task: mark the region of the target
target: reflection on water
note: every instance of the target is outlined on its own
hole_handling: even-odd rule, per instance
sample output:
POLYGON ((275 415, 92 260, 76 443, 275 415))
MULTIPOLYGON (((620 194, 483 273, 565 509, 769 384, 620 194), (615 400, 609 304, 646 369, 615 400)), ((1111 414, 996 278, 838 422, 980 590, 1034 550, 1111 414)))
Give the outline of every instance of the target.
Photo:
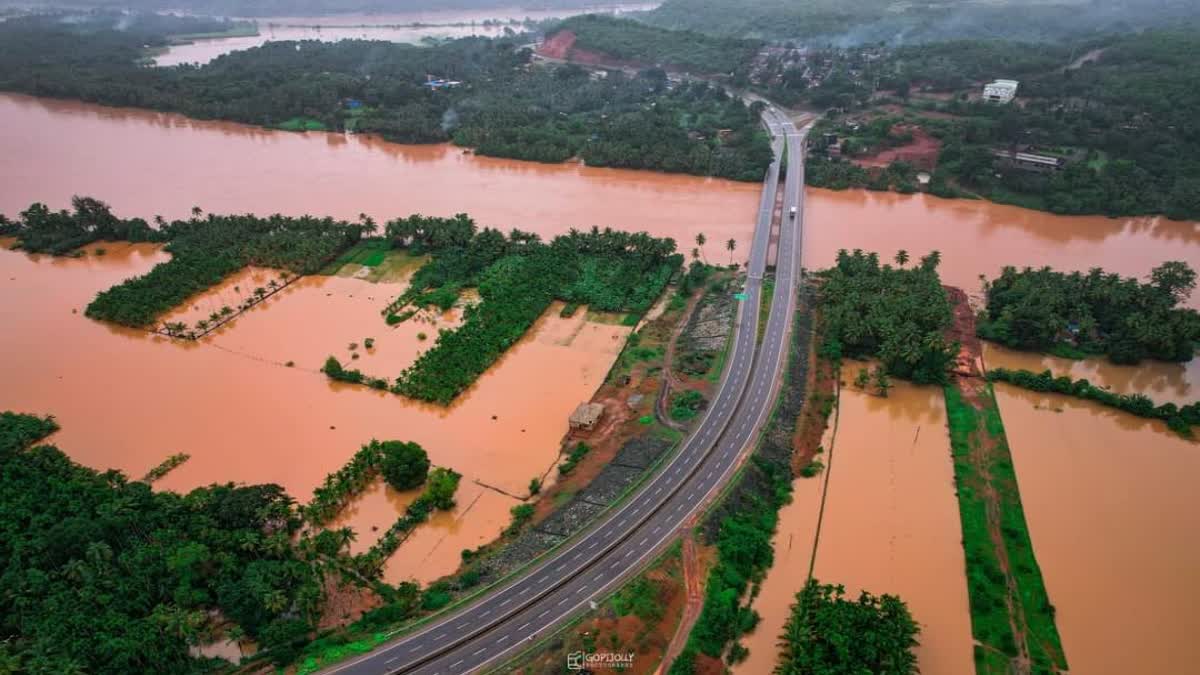
POLYGON ((1141 393, 1151 398, 1158 404, 1173 402, 1179 405, 1195 402, 1200 396, 1200 386, 1193 385, 1200 382, 1200 358, 1184 363, 1171 363, 1148 360, 1136 366, 1115 365, 1103 357, 1080 360, 1066 359, 1037 353, 1016 351, 992 343, 984 342, 984 358, 987 368, 1023 369, 1038 373, 1048 369, 1056 376, 1066 375, 1074 379, 1086 379, 1094 385, 1108 388, 1117 393, 1126 394, 1141 393))
MULTIPOLYGON (((922 673, 956 675, 972 671, 972 643, 960 526, 941 389, 897 383, 887 399, 843 387, 823 521, 815 557, 814 576, 823 582, 844 584, 852 598, 861 590, 899 595, 908 605, 921 630, 918 664, 922 673)), ((776 662, 776 645, 795 593, 803 586, 808 571, 823 479, 798 479, 794 502, 783 510, 774 542, 777 557, 753 606, 763 618, 747 642, 752 655, 734 671, 748 675, 769 672, 776 662)), ((847 373, 856 370, 858 363, 846 362, 847 373)))
POLYGON ((1025 512, 1071 671, 1093 675, 1185 672, 1198 658, 1194 637, 1200 630, 1200 547, 1195 536, 1200 530, 1200 511, 1194 506, 1195 479, 1200 473, 1199 447, 1167 430, 1162 422, 1143 420, 1084 401, 1034 393, 998 383, 995 388, 1010 443, 1025 512))

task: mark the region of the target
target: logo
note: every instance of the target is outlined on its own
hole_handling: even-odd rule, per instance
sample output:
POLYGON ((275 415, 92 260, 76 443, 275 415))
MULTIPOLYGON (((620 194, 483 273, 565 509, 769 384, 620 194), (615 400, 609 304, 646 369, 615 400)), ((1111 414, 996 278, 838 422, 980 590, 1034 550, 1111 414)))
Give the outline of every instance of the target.
POLYGON ((602 652, 594 653, 579 651, 568 653, 566 661, 567 669, 572 671, 623 670, 631 667, 635 656, 634 652, 624 653, 602 652))

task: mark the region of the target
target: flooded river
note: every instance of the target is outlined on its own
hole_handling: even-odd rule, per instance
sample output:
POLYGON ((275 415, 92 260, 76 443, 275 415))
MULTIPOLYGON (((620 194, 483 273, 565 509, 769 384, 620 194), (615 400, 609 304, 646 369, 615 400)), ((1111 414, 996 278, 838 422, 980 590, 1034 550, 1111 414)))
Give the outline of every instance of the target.
MULTIPOLYGON (((476 478, 518 494, 553 461, 571 409, 595 392, 628 329, 549 315, 448 411, 329 381, 315 371, 331 353, 373 375, 393 377, 425 347, 415 334, 453 325, 455 314, 390 330, 379 320, 378 305, 401 287, 395 278, 378 284, 343 277, 304 279, 195 346, 90 322, 78 313, 96 293, 167 258, 156 247, 106 244, 106 255, 63 260, 0 251, 0 302, 11 319, 0 335, 0 408, 57 415, 64 426, 55 441, 81 463, 140 475, 175 451, 193 456, 157 486, 183 490, 214 481, 278 482, 300 500, 371 437, 418 441, 436 462, 465 473, 457 509, 422 527, 392 560, 387 577, 429 579, 454 569, 461 551, 493 537, 508 522, 512 499, 474 484, 476 478)), ((737 260, 746 256, 760 186, 684 176, 481 158, 451 146, 398 146, 368 137, 287 133, 167 115, 0 94, 0 155, 21 160, 0 163, 0 212, 12 215, 37 200, 62 208, 75 193, 108 200, 121 215, 186 217, 194 204, 208 211, 391 217, 471 213, 482 225, 530 230, 548 237, 574 227, 611 226, 677 238, 684 252, 703 231, 709 260, 725 260, 724 240, 737 239, 737 260)), ((1105 412, 1037 411, 1001 388, 1001 402, 1027 501, 1025 506, 1074 671, 1097 672, 1079 652, 1095 641, 1120 646, 1090 602, 1166 614, 1142 615, 1146 627, 1171 623, 1153 639, 1163 658, 1179 654, 1176 627, 1196 627, 1194 611, 1178 605, 1196 594, 1192 541, 1196 524, 1179 504, 1178 482, 1194 474, 1195 448, 1150 427, 1151 423, 1105 412), (1128 588, 1095 589, 1112 581, 1094 562, 1112 558, 1128 588), (1057 452, 1058 434, 1077 427, 1081 439, 1057 452), (1171 595, 1160 579, 1177 579, 1187 591, 1171 595), (1108 500, 1118 498, 1125 513, 1111 521, 1108 500), (1140 579, 1156 579, 1155 589, 1133 586, 1140 579), (1076 466, 1095 479, 1075 478, 1076 466)), ((898 387, 887 401, 847 391, 817 570, 820 579, 904 596, 925 629, 920 655, 923 672, 965 672, 971 644, 941 396, 898 387)), ((907 249, 914 258, 938 248, 945 281, 977 292, 979 274, 994 275, 1005 264, 1107 269, 1142 277, 1163 260, 1185 260, 1200 269, 1200 235, 1193 224, 1155 219, 1065 218, 982 202, 850 191, 808 190, 805 265, 827 266, 839 248, 907 249)), ((753 638, 751 664, 765 664, 811 556, 816 481, 803 481, 779 528, 777 564, 757 602, 765 620, 753 638)), ((1049 367, 1178 403, 1194 399, 1194 366, 1151 366, 1134 371, 1093 362, 1049 367)), ((368 546, 409 498, 379 490, 364 497, 347 520, 360 531, 356 547, 368 546)), ((226 285, 215 299, 199 298, 178 310, 194 320, 246 292, 226 285)), ((1023 355, 988 350, 989 365, 1034 364, 1023 355)))
MULTIPOLYGON (((1063 216, 974 200, 948 200, 926 195, 905 195, 858 190, 836 191, 808 188, 804 258, 805 266, 817 268, 830 266, 840 248, 878 251, 886 262, 898 249, 906 249, 914 261, 936 249, 943 254, 939 272, 945 284, 958 286, 973 295, 981 293, 979 274, 994 278, 1005 265, 1039 267, 1047 265, 1063 271, 1087 270, 1093 267, 1145 279, 1152 268, 1167 260, 1183 260, 1200 270, 1200 230, 1195 223, 1172 221, 1161 217, 1111 218, 1096 216, 1063 216)), ((1200 309, 1200 293, 1191 297, 1190 306, 1200 309)))
POLYGON ((476 10, 437 10, 389 14, 350 14, 331 16, 267 17, 253 19, 258 25, 258 35, 195 40, 189 44, 175 45, 154 59, 158 66, 171 66, 186 63, 204 64, 223 54, 255 47, 269 41, 300 40, 336 41, 346 39, 380 40, 407 43, 473 36, 490 37, 504 36, 506 30, 521 32, 526 29, 522 22, 529 20, 536 22, 589 12, 618 14, 653 9, 657 3, 615 3, 574 10, 503 8, 476 10))

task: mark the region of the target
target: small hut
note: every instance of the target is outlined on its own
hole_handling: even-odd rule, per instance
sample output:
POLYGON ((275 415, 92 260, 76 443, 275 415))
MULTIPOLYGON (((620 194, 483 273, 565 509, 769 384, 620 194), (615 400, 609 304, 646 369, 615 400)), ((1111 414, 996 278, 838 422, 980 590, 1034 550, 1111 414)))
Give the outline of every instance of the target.
POLYGON ((604 412, 604 405, 597 403, 582 403, 574 410, 569 419, 570 428, 573 430, 589 430, 593 429, 602 417, 604 412))

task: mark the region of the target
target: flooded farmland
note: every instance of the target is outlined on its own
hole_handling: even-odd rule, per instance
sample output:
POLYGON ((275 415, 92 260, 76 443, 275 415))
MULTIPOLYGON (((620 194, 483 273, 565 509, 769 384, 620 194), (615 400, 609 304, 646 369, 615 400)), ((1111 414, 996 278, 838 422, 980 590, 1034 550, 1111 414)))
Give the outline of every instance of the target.
MULTIPOLYGON (((9 315, 22 318, 0 333, 0 409, 55 414, 63 428, 53 440, 76 460, 99 469, 116 468, 138 477, 172 453, 187 452, 192 458, 155 484, 160 489, 186 490, 212 482, 278 483, 300 500, 371 438, 417 441, 427 449, 433 462, 465 474, 456 510, 432 519, 391 562, 425 580, 453 570, 461 549, 480 545, 505 526, 513 499, 475 485, 476 479, 517 494, 554 462, 570 411, 598 388, 630 329, 586 320, 584 311, 569 319, 559 318, 556 306, 469 391, 449 409, 416 403, 393 395, 327 381, 317 370, 327 354, 345 355, 348 341, 376 335, 375 354, 363 358, 364 367, 394 377, 418 352, 403 333, 419 324, 389 333, 376 304, 358 302, 358 298, 384 290, 369 282, 335 277, 304 279, 201 342, 186 343, 84 319, 81 312, 95 293, 168 258, 154 245, 105 244, 105 254, 67 259, 0 251, 0 301, 9 315)), ((358 509, 363 522, 395 520, 398 502, 367 499, 358 509)))
POLYGON ((1066 375, 1074 379, 1086 379, 1095 386, 1107 388, 1118 394, 1144 394, 1159 404, 1170 402, 1180 405, 1188 404, 1200 399, 1200 358, 1184 363, 1171 363, 1148 360, 1134 366, 1114 364, 1102 357, 1077 360, 1009 349, 999 345, 984 342, 984 360, 987 368, 1023 369, 1038 373, 1048 369, 1056 376, 1066 375))
MULTIPOLYGON (((277 482, 300 500, 371 437, 418 441, 435 461, 465 474, 456 509, 421 526, 390 561, 385 578, 429 580, 455 568, 461 551, 493 538, 508 522, 512 499, 474 483, 477 479, 518 494, 554 461, 570 410, 595 392, 629 330, 603 322, 559 318, 555 308, 451 409, 438 408, 330 381, 315 371, 329 354, 377 376, 393 377, 458 316, 455 312, 388 329, 378 310, 403 287, 402 275, 369 281, 352 277, 306 277, 195 345, 85 320, 81 311, 95 294, 168 258, 155 246, 108 243, 103 254, 63 260, 0 251, 0 301, 10 319, 0 336, 0 408, 56 415, 64 428, 53 440, 80 463, 140 475, 176 451, 193 456, 155 486, 183 491, 212 481, 277 482)), ((708 235, 707 258, 724 261, 723 240, 737 239, 737 258, 746 256, 760 186, 694 177, 482 158, 450 145, 399 146, 368 137, 275 131, 160 114, 0 94, 0 153, 23 161, 0 163, 0 212, 12 215, 37 200, 61 208, 77 193, 109 201, 119 215, 185 217, 195 204, 207 211, 332 215, 340 218, 470 214, 485 226, 531 230, 548 237, 573 227, 610 226, 675 237, 685 252, 700 231, 708 235)), ((1196 597, 1196 523, 1183 481, 1196 474, 1196 448, 1150 422, 1062 399, 1043 402, 1010 388, 997 387, 1033 538, 1073 672, 1127 672, 1142 643, 1159 659, 1136 671, 1163 671, 1187 655, 1183 636, 1200 627, 1186 600, 1196 597), (1103 623, 1117 611, 1133 620, 1103 623), (1149 589, 1130 580, 1156 580, 1149 589)), ((923 673, 969 672, 970 632, 941 394, 897 386, 887 401, 847 390, 816 572, 821 580, 902 595, 923 627, 920 661, 923 673)), ((1095 265, 1140 278, 1166 259, 1200 265, 1200 238, 1195 225, 1154 218, 1066 218, 983 202, 875 193, 808 190, 805 265, 825 267, 840 249, 907 250, 914 258, 938 248, 944 281, 978 292, 978 274, 994 275, 1006 264, 1085 270, 1095 265)), ((776 534, 777 560, 756 603, 764 621, 749 642, 753 653, 739 673, 767 672, 788 606, 808 571, 820 482, 801 481, 776 534)), ((1134 369, 1094 361, 1068 362, 988 348, 987 364, 1053 370, 1165 401, 1194 401, 1196 364, 1146 364, 1134 369)), ((377 489, 353 504, 343 522, 360 531, 355 551, 367 547, 411 498, 377 489)), ((243 296, 240 279, 177 309, 190 323, 243 296)))
POLYGON ((1180 438, 1162 424, 1059 395, 1034 393, 998 383, 995 390, 1008 435, 1027 521, 1071 671, 1099 675, 1184 672, 1198 659, 1194 637, 1200 630, 1200 574, 1200 548, 1196 540, 1200 518, 1194 502, 1194 481, 1200 473, 1200 445, 1180 438))
MULTIPOLYGON (((776 560, 754 605, 763 619, 747 641, 752 656, 735 671, 747 674, 769 672, 775 661, 777 643, 796 593, 803 585, 812 559, 814 577, 824 583, 845 585, 848 596, 856 599, 860 590, 898 595, 905 601, 921 629, 916 653, 920 672, 930 675, 957 675, 972 671, 971 629, 959 519, 941 388, 897 383, 886 399, 843 386, 833 452, 822 457, 829 473, 823 517, 813 559, 813 544, 824 476, 795 481, 795 500, 782 511, 775 539, 776 560)), ((849 379, 860 364, 847 360, 843 380, 849 379)))

